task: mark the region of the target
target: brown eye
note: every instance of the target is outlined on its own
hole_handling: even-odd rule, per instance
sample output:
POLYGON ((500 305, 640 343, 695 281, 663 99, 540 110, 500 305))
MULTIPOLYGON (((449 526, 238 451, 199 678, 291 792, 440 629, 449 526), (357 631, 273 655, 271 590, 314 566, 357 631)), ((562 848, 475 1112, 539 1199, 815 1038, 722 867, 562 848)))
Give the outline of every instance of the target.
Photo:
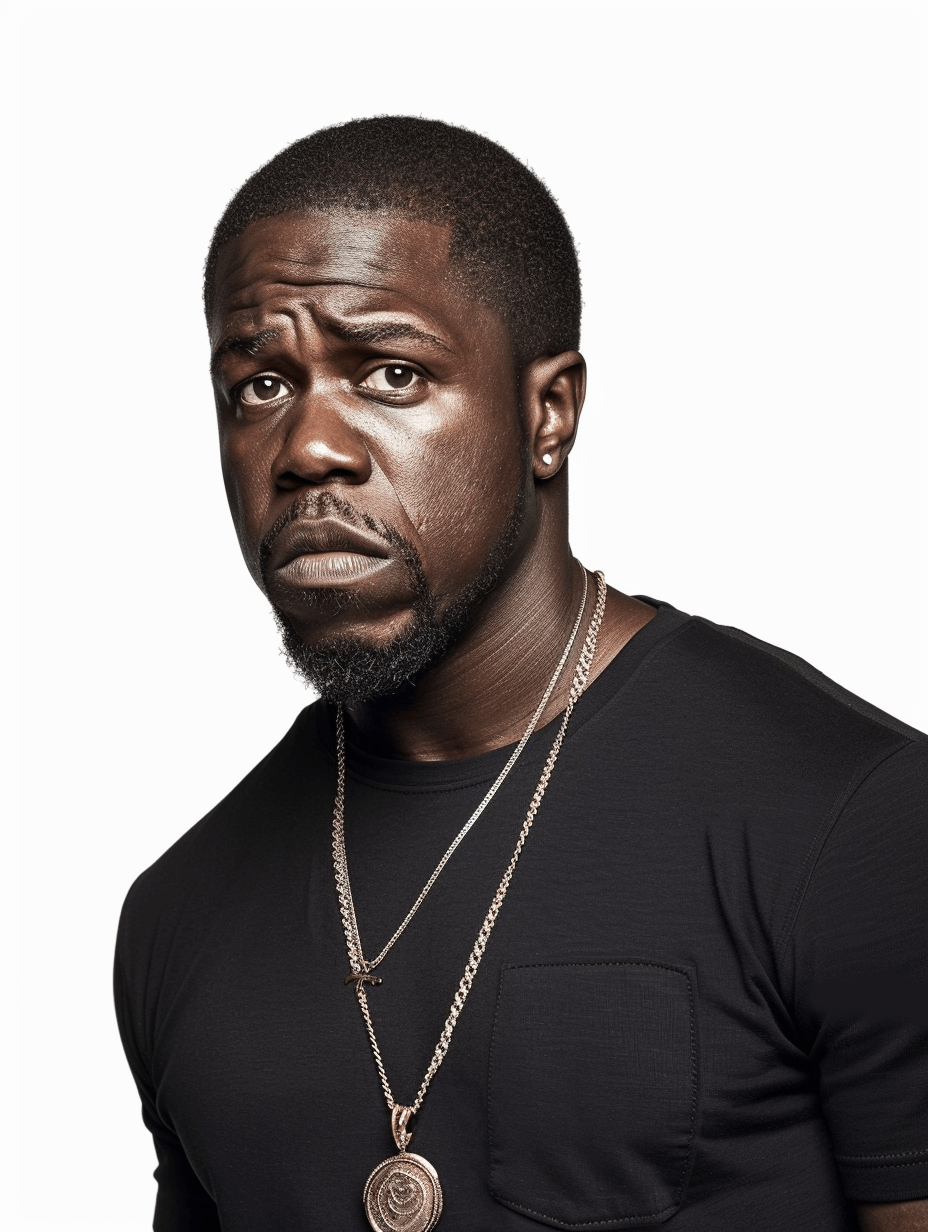
POLYGON ((384 369, 384 375, 387 382, 392 388, 404 388, 410 384, 415 374, 410 368, 399 365, 390 365, 384 369))
POLYGON ((368 388, 380 391, 411 389, 421 378, 414 368, 407 365, 392 363, 380 367, 371 372, 362 384, 368 388))
POLYGON ((268 376, 261 376, 246 383, 241 389, 239 395, 239 401, 245 406, 257 406, 277 399, 285 392, 287 387, 280 379, 268 376))

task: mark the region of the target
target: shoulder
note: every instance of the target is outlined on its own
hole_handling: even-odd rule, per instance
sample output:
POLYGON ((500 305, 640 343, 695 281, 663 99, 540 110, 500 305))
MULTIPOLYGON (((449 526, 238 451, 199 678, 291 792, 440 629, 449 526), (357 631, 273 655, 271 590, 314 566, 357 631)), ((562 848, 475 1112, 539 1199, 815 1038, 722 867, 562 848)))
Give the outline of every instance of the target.
POLYGON ((678 712, 700 722, 705 740, 720 740, 756 764, 773 762, 800 772, 833 767, 836 774, 872 769, 884 758, 911 744, 928 749, 928 737, 845 689, 798 656, 735 628, 720 626, 700 617, 693 617, 665 645, 663 659, 677 690, 678 712))
POLYGON ((145 937, 149 940, 160 930, 170 931, 182 915, 205 910, 262 850, 268 850, 293 817, 293 798, 305 799, 304 780, 317 772, 322 753, 315 738, 315 704, 304 709, 280 742, 208 813, 178 839, 162 856, 136 878, 127 894, 120 919, 119 947, 137 950, 145 937))
POLYGON ((847 934, 847 944, 838 945, 838 961, 860 961, 860 937, 869 935, 866 943, 880 962, 902 960, 900 944, 904 936, 915 942, 923 966, 928 935, 928 741, 921 738, 907 741, 884 758, 858 783, 823 836, 796 903, 796 915, 805 934, 818 946, 829 932, 835 937, 839 918, 847 934))
MULTIPOLYGON (((772 931, 781 937, 790 929, 812 879, 834 867, 836 880, 869 844, 886 843, 887 876, 928 834, 928 737, 841 687, 801 658, 743 632, 694 617, 677 624, 640 666, 634 683, 635 713, 647 726, 634 745, 636 759, 652 766, 677 815, 688 815, 694 829, 704 836, 719 877, 727 868, 733 885, 768 886, 769 913, 779 922, 772 931)), ((611 735, 618 741, 627 740, 617 708, 611 735)))
MULTIPOLYGON (((840 686, 799 657, 745 633, 694 617, 677 625, 639 666, 633 713, 647 723, 647 735, 634 741, 635 760, 652 767, 648 802, 666 800, 666 813, 704 848, 714 889, 729 916, 764 934, 758 944, 772 956, 783 953, 789 939, 831 935, 839 918, 851 927, 880 917, 867 931, 895 946, 893 913, 900 902, 928 904, 924 881, 928 867, 928 737, 840 686)), ((628 741, 617 707, 611 735, 617 742, 628 741)), ((693 866, 698 867, 699 854, 694 845, 693 866)))
POLYGON ((889 731, 908 739, 927 740, 925 734, 883 711, 836 683, 799 656, 734 627, 719 626, 703 618, 696 618, 694 624, 703 635, 705 644, 713 646, 716 653, 726 657, 742 672, 775 688, 775 692, 833 712, 864 721, 880 730, 889 731))
POLYGON ((864 884, 889 902, 887 886, 906 883, 910 872, 924 892, 924 861, 928 854, 928 737, 845 689, 799 657, 736 629, 695 618, 679 638, 680 676, 696 675, 691 690, 695 711, 702 709, 706 729, 717 723, 716 745, 726 744, 729 770, 752 788, 752 807, 742 815, 753 836, 769 861, 791 863, 785 851, 776 852, 776 843, 786 837, 801 861, 784 932, 788 933, 809 891, 814 888, 816 902, 826 903, 838 896, 844 901, 852 884, 862 903, 864 884))

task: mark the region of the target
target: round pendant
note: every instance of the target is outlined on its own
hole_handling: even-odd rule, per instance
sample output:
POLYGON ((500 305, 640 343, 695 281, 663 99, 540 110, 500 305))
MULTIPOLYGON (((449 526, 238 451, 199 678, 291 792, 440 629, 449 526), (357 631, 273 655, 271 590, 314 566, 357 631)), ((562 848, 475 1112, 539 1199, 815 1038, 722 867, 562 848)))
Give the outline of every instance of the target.
POLYGON ((368 1220, 375 1232, 431 1232, 437 1223, 442 1211, 442 1193, 437 1173, 430 1163, 422 1157, 408 1152, 402 1152, 378 1165, 368 1179, 364 1190, 363 1199, 368 1220))

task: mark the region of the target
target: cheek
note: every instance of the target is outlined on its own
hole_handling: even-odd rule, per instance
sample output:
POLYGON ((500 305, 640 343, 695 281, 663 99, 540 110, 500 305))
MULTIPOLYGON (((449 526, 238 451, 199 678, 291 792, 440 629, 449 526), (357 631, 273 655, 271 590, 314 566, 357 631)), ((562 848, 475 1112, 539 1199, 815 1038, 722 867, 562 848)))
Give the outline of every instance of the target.
POLYGON ((418 533, 424 569, 436 593, 454 593, 473 577, 507 525, 522 482, 520 425, 511 404, 491 408, 496 413, 462 416, 454 431, 436 431, 412 469, 403 504, 418 533))
POLYGON ((220 453, 222 474, 231 515, 245 561, 253 577, 260 583, 259 547, 261 532, 271 500, 271 494, 267 480, 268 471, 261 453, 252 447, 243 448, 244 442, 234 434, 225 433, 220 429, 220 453))

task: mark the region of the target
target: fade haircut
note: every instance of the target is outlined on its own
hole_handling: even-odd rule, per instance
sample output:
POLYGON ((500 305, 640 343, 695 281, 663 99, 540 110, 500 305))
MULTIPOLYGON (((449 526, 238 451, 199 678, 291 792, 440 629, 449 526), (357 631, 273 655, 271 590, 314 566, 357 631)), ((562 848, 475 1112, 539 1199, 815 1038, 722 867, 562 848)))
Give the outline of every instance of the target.
POLYGON ((579 269, 571 232, 553 196, 533 172, 498 144, 470 130, 433 120, 402 116, 383 116, 352 121, 315 132, 284 149, 250 177, 232 199, 215 229, 205 267, 204 300, 208 318, 215 302, 215 270, 220 249, 258 219, 299 212, 349 210, 392 213, 451 227, 450 257, 467 296, 496 310, 507 324, 517 364, 579 347, 581 302, 579 269))

